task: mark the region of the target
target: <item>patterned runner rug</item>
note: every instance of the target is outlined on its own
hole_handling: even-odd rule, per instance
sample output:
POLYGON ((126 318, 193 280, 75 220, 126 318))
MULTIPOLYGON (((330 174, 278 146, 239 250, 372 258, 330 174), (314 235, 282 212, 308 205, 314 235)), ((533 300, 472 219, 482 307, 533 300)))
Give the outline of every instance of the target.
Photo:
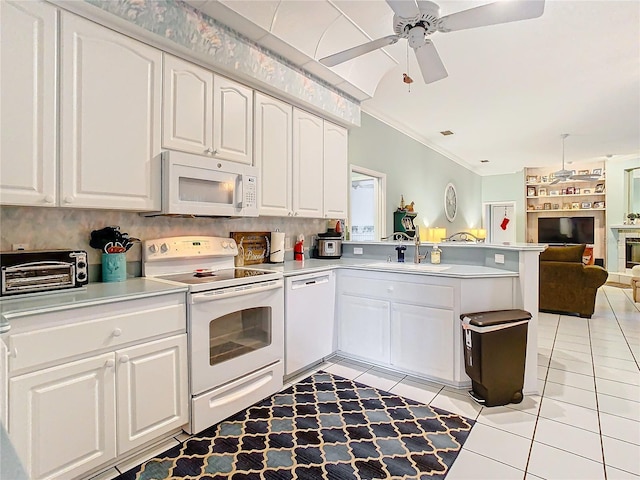
POLYGON ((181 444, 119 476, 118 480, 182 479, 237 480, 269 479, 278 480, 301 479, 442 479, 454 462, 475 421, 337 376, 323 372, 317 373, 198 434, 181 444))

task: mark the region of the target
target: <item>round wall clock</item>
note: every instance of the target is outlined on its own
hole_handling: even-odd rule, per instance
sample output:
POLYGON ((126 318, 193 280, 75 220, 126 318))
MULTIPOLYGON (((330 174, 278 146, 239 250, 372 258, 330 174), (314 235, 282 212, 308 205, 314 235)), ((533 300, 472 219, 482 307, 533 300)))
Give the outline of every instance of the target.
POLYGON ((444 202, 444 208, 446 217, 448 221, 453 222, 456 216, 457 212, 457 193, 455 187, 452 183, 448 183, 445 189, 444 202))

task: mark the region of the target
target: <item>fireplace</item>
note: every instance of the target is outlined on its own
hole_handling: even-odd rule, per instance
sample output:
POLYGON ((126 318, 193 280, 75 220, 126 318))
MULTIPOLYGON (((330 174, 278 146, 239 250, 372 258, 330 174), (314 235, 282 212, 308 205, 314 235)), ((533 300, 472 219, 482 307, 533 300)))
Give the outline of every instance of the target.
POLYGON ((630 269, 637 265, 640 265, 640 236, 627 236, 625 239, 625 267, 630 269))

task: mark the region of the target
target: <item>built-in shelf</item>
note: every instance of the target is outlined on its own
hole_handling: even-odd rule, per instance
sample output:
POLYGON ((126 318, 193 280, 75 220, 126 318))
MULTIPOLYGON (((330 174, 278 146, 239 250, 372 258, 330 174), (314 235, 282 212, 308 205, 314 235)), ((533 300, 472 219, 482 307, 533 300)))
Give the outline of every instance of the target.
POLYGON ((584 208, 586 209, 555 209, 531 210, 527 210, 527 213, 537 213, 558 212, 584 212, 601 211, 605 211, 605 208, 588 208, 590 209, 584 208))
POLYGON ((541 199, 554 198, 579 197, 604 197, 606 193, 594 193, 592 194, 564 194, 556 195, 528 196, 525 198, 530 199, 538 199, 543 198, 541 199))

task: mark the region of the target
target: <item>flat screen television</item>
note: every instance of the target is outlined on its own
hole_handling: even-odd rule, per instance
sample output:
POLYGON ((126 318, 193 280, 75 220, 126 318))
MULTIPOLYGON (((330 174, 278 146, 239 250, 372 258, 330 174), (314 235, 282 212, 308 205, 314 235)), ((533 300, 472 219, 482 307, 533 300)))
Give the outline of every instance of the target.
POLYGON ((594 244, 594 217, 555 217, 551 218, 541 217, 538 220, 538 243, 557 244, 594 244))

